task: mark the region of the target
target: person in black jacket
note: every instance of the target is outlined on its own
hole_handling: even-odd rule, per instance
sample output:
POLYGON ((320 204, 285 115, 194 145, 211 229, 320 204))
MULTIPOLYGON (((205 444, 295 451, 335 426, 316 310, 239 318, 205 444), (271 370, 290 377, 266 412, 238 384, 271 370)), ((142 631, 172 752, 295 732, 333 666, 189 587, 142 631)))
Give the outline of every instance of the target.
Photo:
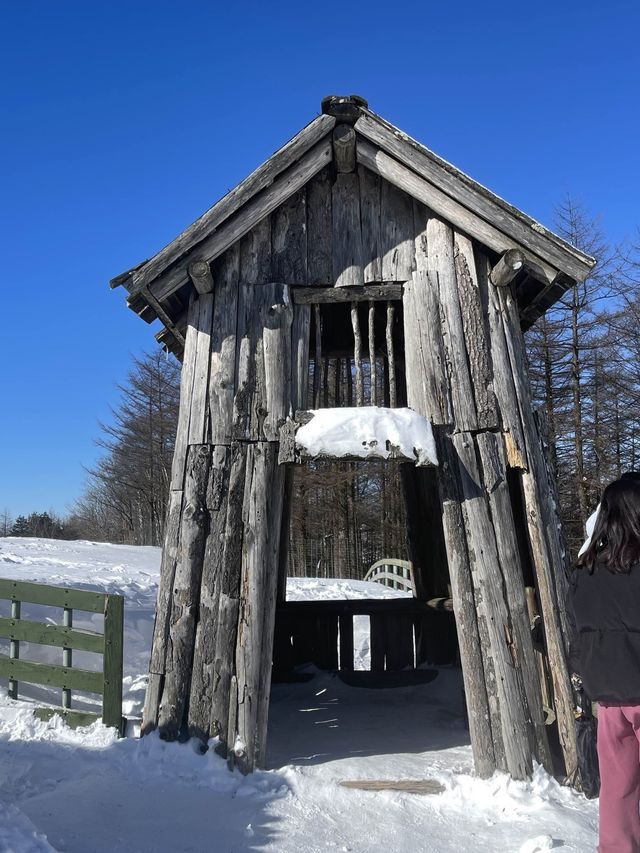
POLYGON ((579 560, 570 585, 568 607, 573 633, 570 650, 570 662, 574 671, 581 675, 586 692, 598 703, 598 753, 601 783, 599 808, 600 812, 599 853, 640 853, 640 485, 640 481, 628 477, 613 482, 604 490, 596 523, 589 547, 579 560))

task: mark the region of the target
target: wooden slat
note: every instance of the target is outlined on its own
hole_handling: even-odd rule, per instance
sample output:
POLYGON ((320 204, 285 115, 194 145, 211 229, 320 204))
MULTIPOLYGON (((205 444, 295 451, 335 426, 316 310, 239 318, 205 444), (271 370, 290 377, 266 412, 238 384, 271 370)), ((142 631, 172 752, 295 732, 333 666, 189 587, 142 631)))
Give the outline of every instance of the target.
POLYGON ((332 232, 331 187, 329 170, 325 169, 309 182, 306 187, 307 199, 307 278, 308 282, 326 285, 332 284, 332 232))
POLYGON ((172 463, 171 490, 182 490, 183 486, 188 445, 189 428, 191 412, 191 403, 194 387, 194 381, 198 335, 199 311, 199 299, 194 295, 190 301, 180 384, 180 399, 177 430, 172 463))
POLYGON ((363 166, 358 166, 358 172, 360 191, 360 209, 362 233, 363 267, 364 282, 378 282, 382 280, 381 219, 381 181, 378 175, 363 166))
POLYGON ((286 169, 298 160, 306 151, 331 132, 335 124, 335 118, 321 114, 263 164, 212 207, 174 240, 141 267, 134 275, 140 284, 147 284, 154 280, 162 270, 189 251, 257 193, 273 184, 274 180, 286 169))
POLYGON ((368 312, 368 339, 370 367, 370 402, 372 406, 377 406, 377 386, 376 354, 375 347, 375 303, 370 300, 368 312))
MULTIPOLYGON (((457 200, 476 216, 494 223, 515 241, 530 249, 552 265, 581 281, 587 276, 594 263, 593 259, 573 247, 439 157, 377 117, 370 114, 362 114, 355 124, 356 131, 383 148, 404 164, 414 170, 453 199, 457 200)), ((358 141, 358 152, 363 142, 358 141)))
POLYGON ((4 655, 0 655, 0 676, 30 683, 87 691, 93 693, 102 694, 104 689, 102 672, 93 672, 82 669, 45 664, 22 660, 11 659, 4 655))
POLYGON ((97 720, 101 719, 100 714, 90 712, 49 707, 40 707, 33 710, 34 717, 42 721, 47 722, 55 716, 61 717, 70 728, 74 729, 83 726, 87 726, 92 724, 97 720))
MULTIPOLYGON (((320 171, 331 161, 332 153, 331 141, 327 140, 319 143, 301 158, 286 172, 278 176, 271 185, 250 200, 222 225, 197 245, 198 256, 210 262, 221 254, 306 184, 308 180, 320 171)), ((177 263, 158 276, 149 286, 149 292, 160 303, 173 293, 187 281, 187 266, 189 259, 188 254, 185 260, 177 263)), ((139 286, 141 272, 134 274, 134 289, 139 286)))
POLYGON ((230 444, 232 439, 233 410, 236 376, 236 338, 239 274, 239 253, 237 245, 228 250, 216 263, 216 282, 211 340, 209 386, 209 398, 210 440, 212 444, 230 444))
POLYGON ((206 293, 198 296, 199 308, 197 326, 197 334, 190 419, 188 441, 189 445, 205 443, 207 437, 208 421, 208 396, 209 374, 211 359, 211 339, 214 293, 206 293))
POLYGON ((296 286, 291 288, 292 299, 295 304, 316 304, 373 301, 400 300, 403 294, 403 284, 390 282, 389 284, 342 287, 338 288, 330 287, 300 287, 296 286))
POLYGON ((96 593, 88 591, 6 579, 0 579, 0 599, 12 600, 58 607, 67 607, 76 610, 100 613, 104 612, 107 596, 102 593, 96 593))
MULTIPOLYGON (((519 242, 508 236, 455 201, 432 184, 376 147, 364 141, 360 141, 357 147, 357 154, 359 162, 427 206, 433 211, 453 225, 471 235, 499 254, 510 248, 522 248, 519 242)), ((532 252, 526 255, 527 266, 534 270, 537 278, 543 283, 551 283, 557 275, 557 269, 532 252)))
POLYGON ((363 378, 361 356, 361 334, 360 330, 357 303, 351 302, 351 319, 354 338, 354 360, 356 384, 356 406, 364 406, 364 393, 363 378))
POLYGON ((415 268, 414 249, 414 236, 413 203, 411 196, 387 181, 382 181, 381 194, 381 209, 380 244, 382 263, 382 279, 386 281, 407 281, 415 268))
POLYGON ((274 210, 271 216, 271 245, 272 249, 271 266, 272 281, 307 283, 307 216, 306 187, 302 188, 274 210))
POLYGON ((119 595, 109 595, 105 609, 104 624, 104 689, 102 719, 105 726, 113 726, 120 729, 122 722, 122 696, 124 597, 119 595))
POLYGON ((363 266, 363 258, 358 176, 354 173, 338 174, 332 189, 332 244, 333 280, 336 287, 364 285, 363 266))
POLYGON ((0 637, 18 641, 22 641, 59 647, 65 647, 102 654, 104 642, 102 634, 34 621, 19 619, 0 618, 0 637))
POLYGON ((387 301, 386 306, 386 326, 385 335, 387 350, 387 373, 389 400, 388 404, 391 408, 395 408, 397 404, 397 393, 396 378, 395 355, 393 336, 394 316, 395 308, 392 301, 387 301))

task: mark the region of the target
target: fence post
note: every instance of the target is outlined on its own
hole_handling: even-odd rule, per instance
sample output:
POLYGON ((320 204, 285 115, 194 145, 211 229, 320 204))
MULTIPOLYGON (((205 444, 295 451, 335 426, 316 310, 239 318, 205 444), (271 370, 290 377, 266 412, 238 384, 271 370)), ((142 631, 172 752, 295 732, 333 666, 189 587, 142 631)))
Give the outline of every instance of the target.
MULTIPOLYGON (((9 679, 8 692, 8 696, 13 699, 17 699, 18 695, 18 684, 17 680, 9 679)), ((10 659, 19 659, 19 640, 10 640, 10 650, 9 655, 10 659)), ((11 615, 12 619, 20 619, 21 611, 21 605, 20 601, 12 601, 11 606, 11 615)))
POLYGON ((123 597, 116 595, 110 595, 106 598, 104 621, 104 680, 103 713, 102 720, 104 725, 115 726, 118 730, 122 730, 122 680, 123 676, 122 655, 124 603, 123 597))

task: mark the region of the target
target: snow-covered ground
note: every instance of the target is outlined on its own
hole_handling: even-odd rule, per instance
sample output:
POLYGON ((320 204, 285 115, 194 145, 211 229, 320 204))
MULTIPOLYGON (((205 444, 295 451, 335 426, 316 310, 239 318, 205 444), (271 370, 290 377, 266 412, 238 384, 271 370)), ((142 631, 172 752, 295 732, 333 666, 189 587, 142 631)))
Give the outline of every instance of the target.
MULTIPOLYGON (((463 720, 459 671, 443 668, 431 683, 392 689, 352 688, 330 673, 317 673, 306 683, 273 685, 268 756, 270 769, 245 778, 229 772, 212 750, 201 757, 190 744, 167 744, 154 735, 137 741, 135 722, 130 723, 128 737, 120 740, 99 724, 73 732, 60 722, 36 722, 27 704, 7 699, 5 681, 0 688, 0 853, 55 851, 72 853, 199 853, 325 851, 457 853, 530 853, 552 850, 586 853, 596 847, 597 805, 561 786, 539 769, 530 783, 517 783, 500 774, 484 782, 473 777, 471 753, 463 720), (437 779, 446 789, 437 795, 361 791, 340 787, 340 780, 407 779, 437 779)), ((135 721, 142 708, 160 555, 158 549, 33 539, 0 538, 0 576, 125 594, 125 714, 135 721)), ((288 584, 289 598, 328 598, 398 594, 377 585, 318 580, 298 580, 288 584)), ((360 622, 355 640, 362 667, 368 657, 368 625, 360 622)), ((24 689, 40 703, 50 698, 42 688, 24 689)), ((73 659, 89 669, 98 662, 78 655, 73 659)), ((88 616, 74 624, 90 628, 98 624, 88 616)), ((47 650, 47 660, 56 660, 61 650, 47 650)), ((24 649, 24 655, 32 658, 34 649, 24 649)))

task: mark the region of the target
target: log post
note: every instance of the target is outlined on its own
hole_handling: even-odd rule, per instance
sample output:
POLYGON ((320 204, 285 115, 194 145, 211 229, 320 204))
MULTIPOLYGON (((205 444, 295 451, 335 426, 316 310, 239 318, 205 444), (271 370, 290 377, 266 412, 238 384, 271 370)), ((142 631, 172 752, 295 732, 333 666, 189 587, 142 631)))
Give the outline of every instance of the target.
POLYGON ((491 271, 490 276, 491 283, 497 287, 505 287, 510 284, 523 267, 525 262, 524 253, 518 249, 508 249, 502 256, 498 262, 491 271))

